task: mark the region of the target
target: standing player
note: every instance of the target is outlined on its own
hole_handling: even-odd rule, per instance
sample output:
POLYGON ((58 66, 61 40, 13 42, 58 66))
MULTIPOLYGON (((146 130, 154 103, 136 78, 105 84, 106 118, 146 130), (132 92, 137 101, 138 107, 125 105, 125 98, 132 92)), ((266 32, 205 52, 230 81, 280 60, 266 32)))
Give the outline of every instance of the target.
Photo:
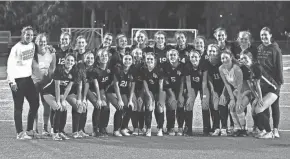
POLYGON ((22 118, 22 111, 23 107, 24 97, 26 97, 30 107, 28 117, 27 127, 27 131, 31 131, 32 135, 34 135, 33 128, 34 120, 39 108, 39 97, 31 76, 32 74, 32 63, 35 52, 35 44, 32 42, 33 38, 33 31, 32 27, 28 26, 23 28, 21 32, 21 36, 22 38, 20 42, 13 46, 9 55, 7 63, 7 76, 12 93, 13 98, 14 102, 14 118, 17 135, 17 139, 33 139, 27 135, 26 131, 23 131, 22 118))
POLYGON ((192 49, 193 51, 193 46, 192 46, 188 44, 187 43, 187 38, 185 33, 180 31, 176 31, 178 32, 175 32, 175 37, 177 44, 175 49, 179 52, 179 56, 180 60, 182 63, 186 63, 188 60, 189 53, 192 49))
POLYGON ((279 101, 280 91, 281 86, 284 82, 283 77, 283 66, 281 49, 277 46, 277 43, 272 43, 272 37, 271 30, 267 27, 265 27, 260 31, 260 35, 262 43, 258 48, 258 54, 257 58, 262 67, 276 82, 278 84, 277 88, 277 92, 278 98, 271 106, 272 110, 273 126, 274 130, 273 131, 275 137, 279 138, 280 136, 278 131, 278 127, 280 118, 279 101))
POLYGON ((192 127, 193 109, 194 103, 198 93, 202 94, 201 89, 202 91, 202 86, 203 74, 202 70, 200 68, 200 62, 201 56, 198 50, 193 50, 189 52, 189 58, 190 62, 187 63, 184 69, 184 74, 186 77, 186 86, 187 94, 185 100, 184 108, 185 112, 184 114, 185 118, 185 126, 186 126, 188 130, 187 131, 186 130, 184 135, 192 136, 192 127))
POLYGON ((115 49, 113 47, 112 49, 113 35, 112 33, 105 33, 104 38, 102 40, 102 44, 98 47, 100 48, 96 48, 94 51, 95 55, 96 55, 99 49, 104 49, 104 48, 108 49, 110 54, 108 55, 110 56, 115 53, 115 49))
POLYGON ((73 50, 70 44, 71 40, 71 37, 69 33, 67 32, 63 32, 62 34, 61 32, 60 39, 60 43, 57 47, 56 45, 56 66, 63 65, 64 65, 65 61, 65 59, 66 55, 73 52, 73 50))
POLYGON ((134 40, 136 43, 137 44, 132 45, 132 48, 139 48, 143 50, 144 52, 144 48, 145 50, 148 46, 147 44, 148 40, 148 36, 146 32, 147 31, 142 30, 138 30, 135 35, 134 40))
POLYGON ((80 63, 84 61, 84 55, 87 53, 91 52, 90 50, 86 48, 87 44, 86 40, 84 36, 81 35, 77 37, 76 42, 75 50, 74 51, 76 52, 74 52, 76 56, 77 60, 77 63, 80 63))
MULTIPOLYGON (((43 97, 43 93, 42 90, 45 85, 51 80, 51 76, 55 70, 56 62, 55 52, 52 52, 51 46, 47 46, 47 37, 46 35, 42 33, 37 36, 35 41, 36 45, 36 49, 35 51, 37 52, 34 57, 33 64, 32 68, 33 66, 32 78, 34 82, 38 92, 40 95, 43 107, 43 122, 44 122, 43 126, 42 135, 49 135, 48 128, 48 123, 50 112, 50 107, 46 102, 43 97)), ((35 120, 35 129, 38 133, 38 115, 37 113, 35 120)))
MULTIPOLYGON (((166 62, 163 67, 164 75, 166 78, 165 84, 166 94, 166 103, 167 109, 166 107, 167 127, 168 133, 171 137, 175 135, 174 124, 175 126, 175 113, 177 108, 181 109, 181 108, 185 109, 183 108, 184 100, 183 94, 184 84, 184 73, 183 75, 184 64, 180 62, 179 61, 179 54, 177 50, 173 49, 172 49, 167 52, 167 57, 169 60, 169 62, 166 62)), ((178 136, 182 135, 183 131, 184 115, 184 111, 180 111, 176 113, 176 114, 178 125, 178 130, 177 134, 178 136)))
MULTIPOLYGON (((73 73, 73 67, 75 64, 76 57, 72 54, 68 54, 65 58, 65 64, 61 66, 57 67, 57 68, 54 73, 53 78, 50 83, 49 83, 44 87, 43 92, 43 97, 44 99, 55 113, 52 117, 53 119, 53 123, 54 127, 52 136, 53 140, 55 140, 70 139, 65 135, 64 130, 65 124, 67 116, 67 107, 66 100, 67 96, 76 91, 76 88, 74 84, 75 80, 77 80, 76 76, 77 75, 73 73)), ((76 103, 71 103, 73 108, 78 107, 74 104, 76 103)))
POLYGON ((114 70, 114 81, 113 86, 110 87, 107 92, 107 98, 110 103, 116 108, 116 111, 114 117, 114 131, 113 135, 118 137, 123 136, 130 136, 130 135, 127 130, 128 124, 130 118, 129 115, 136 104, 133 104, 134 89, 135 85, 133 74, 133 70, 131 66, 132 64, 133 59, 131 55, 127 54, 123 56, 123 61, 121 65, 115 65, 114 70), (121 131, 120 133, 120 129, 121 127, 121 131))
POLYGON ((147 53, 145 56, 145 62, 147 67, 143 67, 142 71, 143 77, 142 77, 145 90, 145 95, 144 99, 145 103, 145 121, 147 129, 146 134, 146 136, 151 136, 151 131, 152 111, 155 105, 155 113, 159 115, 155 117, 157 118, 158 116, 157 123, 157 130, 158 128, 157 136, 163 136, 164 111, 165 105, 165 93, 163 90, 163 76, 162 72, 160 68, 156 66, 157 61, 156 60, 154 56, 154 53, 147 53))
POLYGON ((236 53, 236 57, 238 61, 239 60, 241 55, 246 51, 246 50, 251 52, 253 55, 254 60, 258 59, 257 58, 257 48, 253 46, 251 42, 252 42, 252 36, 250 32, 248 31, 240 31, 238 34, 238 40, 237 38, 238 46, 239 47, 235 47, 234 52, 236 53))
POLYGON ((123 63, 122 59, 123 61, 123 56, 126 54, 130 54, 131 49, 128 47, 127 46, 127 37, 123 34, 119 34, 118 36, 117 34, 116 41, 116 47, 114 55, 113 53, 110 60, 110 67, 113 68, 116 64, 121 65, 123 63))

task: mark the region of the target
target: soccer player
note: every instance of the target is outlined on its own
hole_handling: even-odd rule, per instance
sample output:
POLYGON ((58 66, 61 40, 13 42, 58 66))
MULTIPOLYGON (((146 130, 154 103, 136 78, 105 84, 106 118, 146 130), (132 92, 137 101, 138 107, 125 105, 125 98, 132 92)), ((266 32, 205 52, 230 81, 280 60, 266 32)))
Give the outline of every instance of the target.
POLYGON ((77 60, 77 63, 80 63, 84 61, 84 56, 87 52, 88 53, 92 51, 86 48, 87 44, 86 40, 84 36, 80 35, 81 36, 78 36, 76 40, 76 44, 74 52, 76 56, 77 60))
POLYGON ((116 53, 112 53, 112 55, 110 59, 110 67, 113 68, 114 68, 114 66, 118 64, 118 65, 122 65, 123 61, 123 56, 126 54, 130 54, 131 50, 130 47, 127 46, 127 37, 123 34, 119 34, 118 36, 117 34, 116 41, 116 47, 114 51, 116 53))
POLYGON ((250 70, 250 74, 245 74, 249 80, 248 81, 252 93, 254 97, 255 97, 253 102, 252 103, 252 110, 254 121, 258 127, 258 129, 261 131, 255 135, 255 137, 260 138, 268 139, 273 138, 275 137, 272 131, 271 130, 269 119, 270 114, 269 113, 269 107, 277 100, 279 91, 278 89, 278 85, 273 77, 258 63, 253 63, 253 55, 249 52, 245 52, 242 56, 241 62, 250 70))
POLYGON ((112 33, 105 33, 103 40, 102 38, 102 43, 99 47, 94 49, 94 51, 95 55, 96 55, 99 49, 104 49, 104 48, 108 49, 109 53, 109 57, 113 55, 113 53, 114 55, 116 50, 113 48, 112 49, 113 35, 112 33))
POLYGON ((128 117, 132 110, 136 105, 137 104, 132 102, 137 100, 133 100, 134 94, 135 80, 133 74, 133 70, 131 66, 133 62, 133 57, 129 54, 125 54, 123 57, 123 61, 121 65, 117 65, 113 68, 114 76, 114 81, 113 86, 110 87, 107 92, 107 98, 112 105, 116 108, 116 111, 114 117, 114 130, 113 135, 117 137, 126 136, 130 136, 130 135, 127 130, 128 125, 129 121, 130 118, 128 117), (121 127, 121 132, 120 130, 121 127))
POLYGON ((283 77, 283 66, 281 49, 279 47, 276 42, 272 42, 272 34, 270 28, 266 27, 263 27, 260 32, 260 36, 262 43, 258 48, 258 53, 257 57, 258 61, 266 72, 275 80, 278 85, 277 88, 277 92, 278 98, 271 106, 272 110, 273 126, 274 130, 273 131, 275 137, 279 138, 280 136, 278 131, 278 127, 280 118, 279 101, 280 92, 281 86, 284 82, 283 77))
POLYGON ((93 80, 90 84, 90 91, 88 91, 87 97, 91 103, 94 103, 94 108, 92 117, 93 129, 93 136, 98 137, 106 137, 108 136, 107 127, 109 121, 110 111, 109 103, 107 103, 107 99, 106 94, 107 90, 111 85, 113 81, 113 72, 109 66, 108 62, 109 58, 109 52, 108 48, 105 48, 98 50, 97 54, 96 63, 93 71, 92 71, 88 73, 92 73, 93 80))
POLYGON ((157 136, 163 136, 164 113, 165 103, 165 93, 163 90, 163 75, 162 70, 158 67, 156 66, 157 62, 155 58, 154 53, 146 53, 145 58, 146 67, 143 67, 142 70, 143 77, 142 77, 145 90, 145 95, 144 99, 145 103, 145 123, 147 128, 146 135, 147 136, 151 136, 151 130, 152 112, 155 106, 155 114, 159 114, 156 117, 157 125, 158 133, 157 131, 157 136))
POLYGON ((7 77, 12 93, 14 104, 14 118, 17 135, 16 139, 32 139, 32 137, 27 135, 27 131, 23 131, 22 118, 22 112, 23 106, 24 98, 25 96, 29 104, 29 110, 27 126, 27 130, 29 134, 34 135, 33 128, 34 120, 39 108, 39 96, 37 92, 36 88, 31 77, 32 73, 32 63, 35 52, 35 44, 32 42, 33 38, 33 27, 28 26, 21 30, 21 39, 18 43, 13 46, 9 55, 7 63, 7 77))
POLYGON ((184 99, 183 95, 184 89, 184 72, 183 74, 184 65, 179 60, 179 54, 177 50, 173 49, 172 49, 167 52, 167 57, 169 61, 165 63, 163 69, 164 73, 164 77, 166 78, 165 84, 166 96, 166 103, 167 109, 166 107, 167 127, 168 133, 171 137, 175 135, 174 124, 175 126, 175 113, 176 111, 176 115, 178 124, 178 131, 176 135, 180 136, 183 134, 184 114, 184 107, 183 109, 184 99))
MULTIPOLYGON (((234 58, 232 53, 228 50, 222 50, 221 55, 221 60, 223 64, 220 66, 219 71, 222 79, 227 90, 227 94, 224 92, 220 98, 220 100, 227 100, 224 98, 230 98, 230 101, 228 105, 231 114, 234 122, 234 131, 233 136, 247 136, 246 127, 246 122, 245 115, 244 111, 248 104, 249 104, 250 98, 246 95, 250 92, 249 89, 248 84, 243 79, 243 73, 237 62, 234 58)), ((223 101, 223 103, 228 103, 225 101, 223 101)))
POLYGON ((185 120, 185 125, 187 128, 184 135, 190 136, 194 135, 192 133, 193 108, 195 100, 197 96, 198 92, 200 92, 200 96, 202 94, 201 89, 202 91, 202 86, 203 74, 202 70, 200 68, 200 62, 201 56, 200 52, 196 50, 193 50, 189 52, 189 60, 190 62, 185 65, 184 74, 186 77, 186 86, 187 94, 186 94, 184 107, 185 113, 184 112, 185 120))
POLYGON ((59 45, 55 47, 56 51, 56 66, 63 65, 64 65, 65 61, 65 59, 66 55, 73 52, 73 50, 71 46, 71 35, 67 32, 63 32, 62 34, 61 32, 60 39, 60 43, 59 45))
POLYGON ((237 43, 238 41, 238 47, 235 47, 234 50, 235 54, 236 52, 236 56, 237 60, 239 60, 242 53, 246 51, 246 50, 251 52, 253 55, 254 60, 258 59, 257 58, 257 48, 255 47, 251 44, 252 42, 252 36, 250 32, 248 31, 240 31, 238 34, 237 43))
POLYGON ((138 30, 135 35, 134 40, 136 43, 137 44, 132 45, 132 48, 139 48, 143 50, 144 52, 144 48, 145 50, 148 46, 147 41, 148 43, 148 36, 146 32, 147 31, 142 30, 138 30))
MULTIPOLYGON (((64 131, 67 115, 67 107, 66 98, 71 94, 76 92, 76 86, 75 84, 77 79, 76 75, 73 71, 73 66, 75 65, 76 59, 74 55, 72 54, 68 54, 65 58, 65 64, 61 66, 57 67, 53 75, 53 79, 46 85, 45 86, 43 90, 43 97, 44 99, 54 112, 55 112, 52 117, 53 119, 53 131, 54 131, 52 135, 53 140, 59 140, 66 139, 64 140, 70 139, 65 135, 64 131)), ((71 103, 73 108, 73 109, 77 107, 75 103, 71 103)))
POLYGON ((175 32, 175 37, 177 44, 175 49, 179 52, 179 56, 180 60, 182 63, 185 63, 189 60, 188 55, 189 57, 189 53, 192 49, 193 51, 193 46, 192 46, 188 44, 187 43, 187 38, 185 33, 180 31, 176 31, 178 32, 175 32))
MULTIPOLYGON (((51 80, 51 76, 55 70, 56 62, 55 50, 50 46, 47 45, 47 36, 43 33, 37 36, 35 41, 36 45, 36 49, 35 51, 37 52, 34 57, 32 68, 33 68, 32 75, 33 82, 34 82, 38 92, 40 95, 43 107, 43 122, 44 122, 42 131, 42 135, 49 135, 48 128, 48 122, 50 114, 50 107, 46 102, 43 97, 42 88, 51 80)), ((37 113, 35 120, 35 129, 38 134, 38 115, 37 113)))
POLYGON ((213 108, 211 110, 213 121, 213 129, 214 131, 212 135, 215 136, 221 135, 222 136, 227 136, 226 127, 227 129, 227 122, 228 112, 227 107, 219 105, 219 97, 220 97, 222 93, 224 88, 224 84, 222 80, 219 72, 219 68, 222 64, 220 58, 219 47, 215 44, 209 44, 207 50, 209 58, 209 63, 207 67, 207 69, 208 79, 207 77, 209 87, 210 97, 208 100, 210 100, 209 103, 210 104, 209 108, 213 108), (220 131, 220 121, 221 120, 222 128, 220 131))

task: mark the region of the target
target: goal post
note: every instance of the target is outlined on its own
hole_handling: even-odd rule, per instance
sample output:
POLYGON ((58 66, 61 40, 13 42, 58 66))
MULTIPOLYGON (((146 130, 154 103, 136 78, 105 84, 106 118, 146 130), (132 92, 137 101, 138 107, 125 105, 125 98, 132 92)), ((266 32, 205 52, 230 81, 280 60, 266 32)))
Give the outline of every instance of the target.
POLYGON ((87 43, 87 48, 92 49, 96 48, 101 45, 103 37, 103 28, 61 28, 62 33, 63 32, 68 32, 71 36, 72 40, 71 42, 72 46, 75 46, 76 40, 76 39, 79 35, 83 35, 86 39, 87 43))
POLYGON ((132 28, 131 31, 131 45, 135 44, 134 38, 138 30, 143 30, 147 32, 148 36, 148 40, 153 39, 154 41, 154 34, 158 31, 164 31, 167 35, 167 43, 172 44, 176 44, 176 41, 174 35, 176 31, 181 31, 186 33, 187 39, 187 43, 193 43, 193 41, 197 35, 198 31, 197 29, 171 29, 153 28, 132 28))

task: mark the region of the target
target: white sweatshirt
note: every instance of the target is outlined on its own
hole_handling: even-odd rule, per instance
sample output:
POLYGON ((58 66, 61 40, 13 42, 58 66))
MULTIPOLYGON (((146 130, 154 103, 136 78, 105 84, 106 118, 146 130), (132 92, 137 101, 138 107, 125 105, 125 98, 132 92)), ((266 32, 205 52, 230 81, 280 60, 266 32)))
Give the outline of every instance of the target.
POLYGON ((28 77, 32 75, 32 63, 35 51, 35 46, 32 42, 28 44, 23 44, 20 42, 17 43, 17 44, 12 47, 10 54, 8 58, 7 65, 7 79, 9 83, 11 83, 9 82, 15 83, 15 79, 20 78, 28 77))

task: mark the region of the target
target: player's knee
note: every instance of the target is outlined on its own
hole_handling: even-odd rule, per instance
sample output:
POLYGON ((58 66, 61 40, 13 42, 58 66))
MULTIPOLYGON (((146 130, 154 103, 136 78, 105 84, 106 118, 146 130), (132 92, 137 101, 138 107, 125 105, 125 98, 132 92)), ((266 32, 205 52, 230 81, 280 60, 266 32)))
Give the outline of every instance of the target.
POLYGON ((167 108, 170 110, 176 110, 177 108, 177 100, 171 100, 167 102, 167 108))

